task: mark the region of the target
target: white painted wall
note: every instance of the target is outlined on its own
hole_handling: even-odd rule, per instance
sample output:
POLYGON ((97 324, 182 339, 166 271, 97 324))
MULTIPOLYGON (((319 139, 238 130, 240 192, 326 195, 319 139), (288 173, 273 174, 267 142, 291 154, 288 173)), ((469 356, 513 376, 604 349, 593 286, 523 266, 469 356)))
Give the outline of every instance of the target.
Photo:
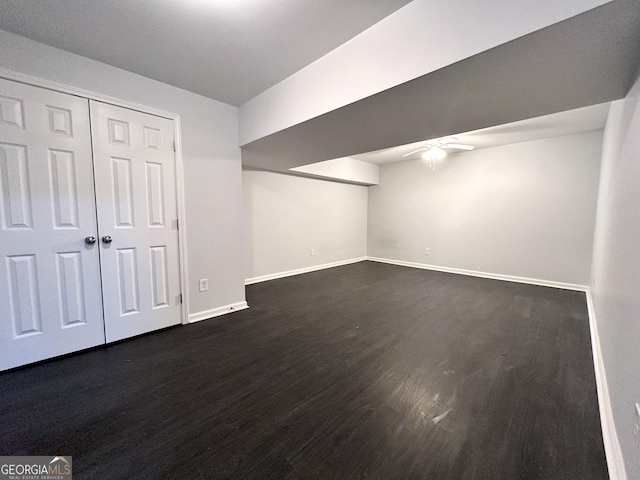
POLYGON ((640 401, 640 290, 640 174, 640 80, 638 80, 626 99, 612 104, 604 136, 602 167, 594 243, 592 276, 590 284, 597 322, 598 334, 603 357, 615 425, 629 479, 640 479, 640 434, 634 432, 640 420, 635 411, 635 404, 640 401))
POLYGON ((606 3, 611 0, 494 0, 490 2, 474 0, 415 0, 321 58, 240 106, 240 141, 242 145, 297 124, 459 61, 499 45, 606 3))
POLYGON ((0 67, 14 71, 175 113, 181 115, 186 194, 186 217, 189 284, 189 312, 192 314, 244 301, 242 234, 242 203, 241 164, 237 128, 237 108, 122 70, 11 34, 0 31, 0 67), (209 278, 209 292, 198 293, 199 278, 209 278))
POLYGON ((367 217, 367 187, 256 170, 243 170, 245 234, 245 277, 249 279, 363 257, 366 253, 367 217), (315 256, 310 255, 311 248, 315 249, 315 256))
POLYGON ((380 186, 369 187, 368 255, 395 260, 563 283, 588 285, 600 163, 602 131, 533 141, 449 155, 433 172, 421 159, 381 166, 380 186), (426 247, 430 249, 430 255, 423 254, 426 247))
POLYGON ((341 180, 368 185, 374 185, 379 183, 379 166, 371 163, 348 157, 339 158, 310 164, 292 168, 289 170, 315 175, 322 177, 341 180))

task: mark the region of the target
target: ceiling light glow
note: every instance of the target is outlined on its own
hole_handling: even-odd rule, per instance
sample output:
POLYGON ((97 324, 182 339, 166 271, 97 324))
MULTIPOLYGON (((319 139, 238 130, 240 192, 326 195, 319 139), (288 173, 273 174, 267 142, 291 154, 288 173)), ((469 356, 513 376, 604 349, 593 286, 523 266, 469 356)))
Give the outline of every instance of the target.
POLYGON ((433 146, 422 154, 422 159, 429 161, 435 161, 444 159, 446 157, 447 153, 445 150, 437 146, 433 146))

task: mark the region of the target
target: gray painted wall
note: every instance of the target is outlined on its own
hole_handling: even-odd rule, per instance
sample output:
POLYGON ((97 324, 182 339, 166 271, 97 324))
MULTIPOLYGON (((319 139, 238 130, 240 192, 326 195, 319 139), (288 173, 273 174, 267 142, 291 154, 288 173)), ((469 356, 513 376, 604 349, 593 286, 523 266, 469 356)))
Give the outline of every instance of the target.
POLYGON ((189 311, 192 314, 245 300, 243 279, 241 161, 238 145, 237 108, 134 74, 8 33, 0 31, 0 67, 98 93, 175 113, 181 115, 184 162, 188 267, 189 311), (198 293, 198 280, 202 278, 209 278, 209 292, 198 293))
POLYGON ((450 155, 432 172, 421 159, 387 165, 381 168, 380 185, 369 187, 368 256, 550 281, 586 285, 589 280, 601 153, 602 131, 533 141, 450 155), (431 250, 429 256, 424 253, 426 246, 431 250))
POLYGON ((640 401, 640 286, 640 253, 638 246, 640 239, 640 80, 638 80, 626 99, 612 104, 604 136, 602 167, 594 243, 591 287, 601 347, 615 424, 629 480, 640 478, 640 434, 633 431, 640 423, 640 419, 635 412, 635 403, 640 401))
POLYGON ((262 171, 243 170, 245 234, 245 277, 251 278, 366 256, 367 212, 367 187, 262 171), (316 251, 314 256, 309 255, 312 248, 316 251))

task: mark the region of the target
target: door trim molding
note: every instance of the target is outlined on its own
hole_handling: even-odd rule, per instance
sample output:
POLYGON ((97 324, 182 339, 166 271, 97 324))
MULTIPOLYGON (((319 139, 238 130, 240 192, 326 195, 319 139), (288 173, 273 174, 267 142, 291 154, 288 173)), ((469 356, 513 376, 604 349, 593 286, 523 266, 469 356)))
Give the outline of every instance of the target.
POLYGON ((180 288, 182 295, 181 315, 183 324, 189 324, 188 313, 189 298, 188 293, 188 279, 186 241, 186 223, 184 187, 184 172, 182 148, 181 125, 181 115, 144 105, 76 87, 71 86, 38 77, 17 72, 0 67, 0 78, 46 89, 108 104, 168 119, 173 121, 174 131, 176 170, 176 181, 177 209, 179 226, 178 235, 178 242, 180 273, 180 288))
POLYGON ((59 92, 68 94, 134 110, 141 112, 174 120, 180 116, 174 113, 151 107, 125 100, 76 87, 63 84, 46 79, 18 72, 13 71, 0 67, 0 77, 10 80, 59 92))

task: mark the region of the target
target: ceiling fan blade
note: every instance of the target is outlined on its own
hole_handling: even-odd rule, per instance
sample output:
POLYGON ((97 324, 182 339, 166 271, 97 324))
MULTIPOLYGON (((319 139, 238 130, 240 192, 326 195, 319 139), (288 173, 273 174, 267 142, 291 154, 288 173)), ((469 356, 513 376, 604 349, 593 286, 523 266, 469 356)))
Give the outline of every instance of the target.
POLYGON ((428 150, 432 147, 431 146, 427 146, 411 152, 405 154, 400 157, 406 157, 419 152, 422 151, 428 150))
POLYGON ((439 147, 446 149, 453 149, 464 150, 469 151, 474 149, 475 147, 470 145, 460 144, 449 143, 447 144, 442 145, 439 147))

